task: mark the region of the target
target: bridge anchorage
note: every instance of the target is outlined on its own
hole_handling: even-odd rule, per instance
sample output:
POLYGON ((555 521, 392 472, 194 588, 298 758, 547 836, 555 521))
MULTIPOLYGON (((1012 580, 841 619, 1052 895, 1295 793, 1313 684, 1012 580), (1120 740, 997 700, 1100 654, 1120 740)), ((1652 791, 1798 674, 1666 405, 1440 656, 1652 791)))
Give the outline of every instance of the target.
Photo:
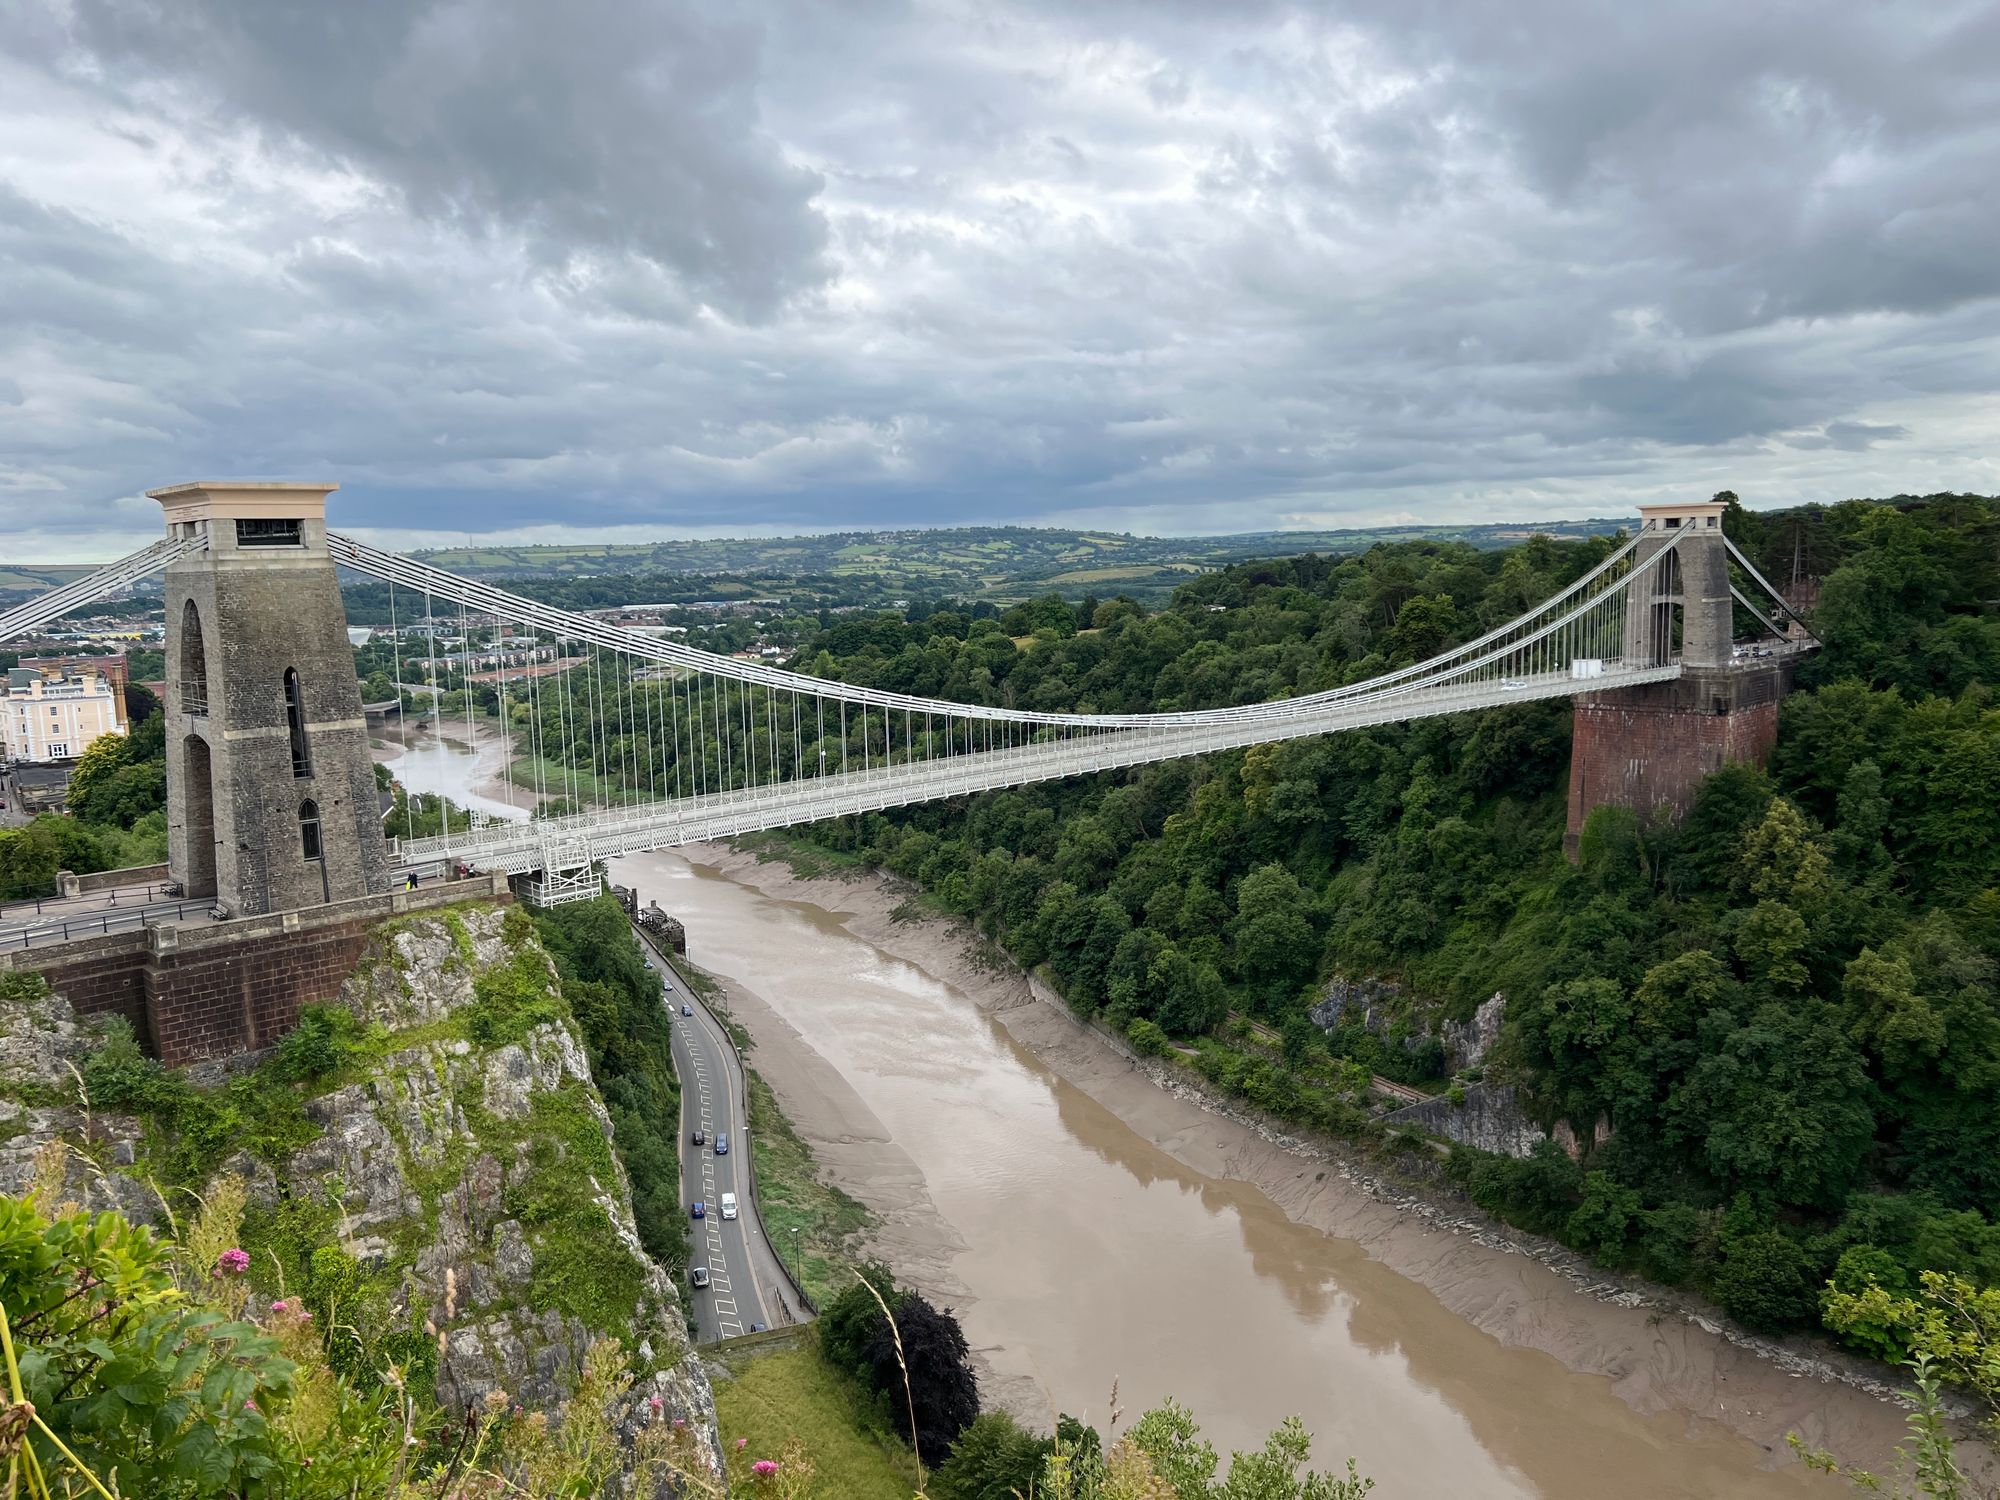
POLYGON ((164 570, 168 605, 171 879, 230 916, 293 910, 388 890, 412 871, 463 869, 508 877, 525 898, 554 903, 595 894, 602 860, 628 853, 1239 747, 1554 697, 1574 698, 1577 732, 1570 790, 1570 849, 1590 809, 1611 802, 1653 817, 1684 812, 1701 777, 1723 763, 1767 755, 1797 655, 1817 645, 1785 602, 1723 533, 1721 504, 1643 505, 1637 533, 1554 598, 1433 659, 1324 692, 1260 704, 1162 714, 1041 713, 888 692, 727 658, 555 608, 327 530, 324 504, 335 485, 205 482, 152 491, 167 513, 168 539, 0 618, 0 640, 164 570), (422 618, 451 625, 464 679, 480 665, 476 634, 533 639, 537 648, 484 674, 528 772, 505 771, 510 803, 564 799, 561 816, 478 817, 428 837, 391 839, 382 828, 335 570, 341 566, 390 584, 391 605, 422 595, 422 618), (552 753, 550 741, 590 750, 588 767, 552 753))

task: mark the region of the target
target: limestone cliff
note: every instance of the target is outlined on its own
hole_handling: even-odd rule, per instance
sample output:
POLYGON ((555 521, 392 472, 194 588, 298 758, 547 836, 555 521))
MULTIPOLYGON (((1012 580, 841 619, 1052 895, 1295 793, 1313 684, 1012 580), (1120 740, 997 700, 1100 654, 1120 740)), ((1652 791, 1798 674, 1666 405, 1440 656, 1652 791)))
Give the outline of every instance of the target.
POLYGON ((532 1410, 561 1403, 591 1342, 615 1336, 634 1359, 633 1412, 649 1396, 701 1434, 719 1464, 712 1395, 689 1344, 677 1285, 641 1248, 609 1121, 554 968, 522 913, 476 906, 389 922, 374 936, 339 999, 365 1026, 328 1076, 299 1080, 311 1059, 280 1055, 176 1085, 171 1110, 91 1111, 83 1086, 101 1029, 77 1022, 61 999, 21 984, 0 997, 0 1193, 24 1189, 40 1144, 59 1135, 78 1146, 67 1165, 70 1196, 156 1223, 178 1198, 229 1170, 250 1188, 243 1234, 260 1278, 339 1302, 341 1318, 418 1370, 445 1411, 464 1411, 498 1389, 532 1410), (215 1144, 216 1116, 242 1127, 215 1144))

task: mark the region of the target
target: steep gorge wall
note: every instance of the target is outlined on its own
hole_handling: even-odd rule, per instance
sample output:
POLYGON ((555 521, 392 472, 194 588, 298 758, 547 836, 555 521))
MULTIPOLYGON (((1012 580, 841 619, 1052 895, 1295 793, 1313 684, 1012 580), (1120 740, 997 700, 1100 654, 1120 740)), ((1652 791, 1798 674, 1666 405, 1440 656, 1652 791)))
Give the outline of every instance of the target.
MULTIPOLYGON (((551 1409, 567 1398, 590 1344, 617 1337, 638 1376, 624 1417, 629 1431, 649 1397, 704 1437, 719 1464, 712 1393, 687 1336, 678 1286, 640 1247, 628 1184, 612 1149, 612 1129, 554 969, 525 916, 486 905, 402 918, 374 928, 337 1001, 375 1027, 369 1059, 290 1105, 298 1115, 275 1139, 248 1140, 208 1173, 235 1172, 250 1191, 243 1235, 255 1268, 287 1264, 293 1285, 331 1251, 354 1278, 357 1314, 424 1346, 438 1404, 460 1413, 498 1390, 530 1409, 551 1409)), ((0 1193, 24 1191, 44 1142, 70 1140, 67 1191, 77 1201, 157 1224, 180 1191, 162 1177, 177 1145, 155 1120, 88 1110, 79 1096, 79 1073, 101 1036, 101 1021, 77 1019, 66 1000, 14 977, 0 993, 0 1193)), ((263 1085, 267 1070, 209 1066, 203 1079, 217 1096, 263 1085)))

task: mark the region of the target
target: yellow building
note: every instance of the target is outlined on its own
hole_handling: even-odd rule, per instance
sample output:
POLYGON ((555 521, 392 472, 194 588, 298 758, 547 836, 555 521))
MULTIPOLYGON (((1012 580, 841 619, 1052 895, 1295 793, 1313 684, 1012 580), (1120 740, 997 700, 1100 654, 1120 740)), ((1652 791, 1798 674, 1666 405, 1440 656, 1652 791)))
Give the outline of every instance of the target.
POLYGON ((20 667, 8 671, 5 695, 0 697, 0 737, 9 762, 48 762, 75 759, 99 735, 126 733, 115 686, 104 671, 74 665, 54 672, 20 667))

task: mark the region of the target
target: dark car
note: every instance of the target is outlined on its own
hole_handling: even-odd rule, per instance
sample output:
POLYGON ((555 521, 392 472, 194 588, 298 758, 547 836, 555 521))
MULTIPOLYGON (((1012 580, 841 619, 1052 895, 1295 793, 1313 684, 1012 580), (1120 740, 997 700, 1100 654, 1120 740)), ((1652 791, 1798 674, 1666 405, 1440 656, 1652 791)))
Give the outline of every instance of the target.
POLYGON ((728 1139, 726 1133, 718 1132, 715 1137, 714 1144, 714 1153, 719 1156, 728 1154, 728 1139))
POLYGON ((692 1203, 691 1214, 692 1219, 705 1219, 706 1215, 705 1205, 703 1201, 698 1200, 692 1203))
POLYGON ((694 1131, 692 1137, 692 1143, 697 1146, 701 1146, 706 1144, 706 1134, 704 1129, 697 1127, 694 1131))
POLYGON ((710 1283, 710 1274, 708 1268, 704 1266, 694 1266, 691 1272, 691 1283, 696 1288, 706 1288, 710 1283))

